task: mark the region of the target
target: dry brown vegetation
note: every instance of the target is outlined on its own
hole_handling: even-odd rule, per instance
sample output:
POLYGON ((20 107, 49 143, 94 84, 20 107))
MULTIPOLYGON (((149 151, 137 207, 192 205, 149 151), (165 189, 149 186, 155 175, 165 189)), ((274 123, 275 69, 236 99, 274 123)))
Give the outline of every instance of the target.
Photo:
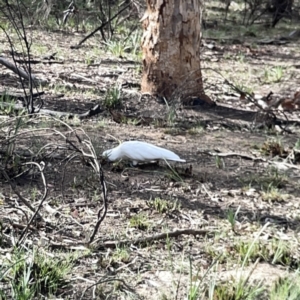
MULTIPOLYGON (((101 113, 89 118, 52 117, 48 115, 29 116, 13 109, 14 102, 9 106, 1 105, 0 130, 0 299, 16 299, 17 287, 32 286, 39 273, 56 283, 50 289, 43 280, 37 293, 21 299, 49 297, 64 299, 235 299, 300 299, 299 283, 300 173, 299 111, 295 106, 287 110, 277 110, 280 105, 272 107, 271 121, 270 114, 263 111, 260 102, 272 91, 272 101, 292 99, 299 88, 299 39, 289 39, 284 43, 280 43, 294 28, 296 24, 287 21, 272 29, 257 25, 250 27, 220 25, 203 31, 202 55, 206 92, 218 105, 214 107, 206 107, 198 98, 188 106, 180 105, 180 89, 175 92, 170 104, 140 93, 141 67, 138 46, 140 33, 131 34, 128 44, 122 43, 129 32, 127 27, 120 26, 110 42, 103 43, 99 34, 88 40, 78 49, 70 49, 70 45, 76 45, 86 34, 81 31, 77 32, 70 27, 58 30, 35 27, 27 29, 32 38, 31 56, 40 62, 32 65, 33 73, 48 82, 39 89, 44 91, 44 109, 80 114, 100 103, 101 113), (142 140, 173 150, 188 161, 184 164, 143 165, 133 168, 125 162, 110 165, 101 161, 102 152, 126 140, 142 140), (103 189, 95 157, 102 166, 107 188, 107 212, 92 243, 88 243, 98 218, 98 212, 103 204, 103 189), (29 220, 42 201, 42 205, 35 219, 29 220), (28 282, 21 281, 26 270, 30 271, 28 282), (56 52, 53 61, 43 58, 56 52), (61 275, 57 275, 60 269, 66 271, 61 275), (48 262, 41 267, 41 261, 48 262)), ((0 91, 12 94, 22 92, 18 77, 0 64, 0 91)), ((0 55, 8 57, 10 49, 4 34, 0 33, 0 55)), ((17 51, 21 51, 11 30, 8 26, 17 51)), ((208 7, 208 12, 215 16, 216 12, 208 7)))

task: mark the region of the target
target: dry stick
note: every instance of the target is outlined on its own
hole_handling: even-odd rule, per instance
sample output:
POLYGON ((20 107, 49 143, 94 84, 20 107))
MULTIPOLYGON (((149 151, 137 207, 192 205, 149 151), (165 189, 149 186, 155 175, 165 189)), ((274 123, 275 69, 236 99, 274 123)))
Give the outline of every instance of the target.
POLYGON ((99 210, 97 214, 98 219, 88 243, 92 243, 97 232, 100 226, 106 215, 108 206, 107 195, 107 190, 106 183, 104 177, 104 173, 102 168, 99 164, 97 158, 97 156, 91 142, 86 140, 82 142, 82 143, 86 145, 89 149, 91 153, 92 154, 89 154, 85 153, 83 149, 82 152, 85 157, 89 157, 90 161, 89 161, 95 172, 98 174, 100 183, 102 188, 102 194, 103 204, 101 208, 99 210))
POLYGON ((44 186, 44 193, 42 198, 35 212, 29 221, 26 227, 21 234, 21 235, 17 243, 17 246, 19 246, 23 240, 25 235, 34 219, 38 214, 39 211, 42 206, 43 203, 47 197, 48 193, 48 191, 46 179, 43 172, 45 166, 44 162, 41 162, 41 164, 39 164, 35 162, 27 162, 29 163, 25 163, 25 165, 34 165, 39 168, 39 169, 42 179, 44 186))
POLYGON ((103 198, 103 205, 99 210, 97 214, 98 218, 98 220, 96 224, 93 232, 92 235, 91 234, 88 244, 92 243, 97 232, 100 226, 106 215, 108 206, 107 195, 107 191, 106 184, 104 178, 104 174, 102 168, 100 168, 99 179, 100 183, 101 183, 103 198))
POLYGON ((202 188, 203 188, 205 192, 208 196, 210 199, 210 200, 214 202, 215 200, 211 194, 207 189, 205 185, 206 184, 202 184, 202 188))
POLYGON ((270 163, 277 167, 278 168, 280 168, 282 166, 284 167, 293 169, 300 170, 300 167, 298 167, 295 165, 282 162, 276 162, 268 161, 268 163, 270 163))
POLYGON ((130 3, 122 9, 107 21, 101 24, 101 25, 79 42, 78 45, 69 47, 72 49, 76 49, 80 46, 88 39, 93 36, 96 32, 100 30, 101 31, 103 40, 105 41, 104 35, 103 34, 102 29, 113 20, 125 10, 132 5, 130 3))
POLYGON ((129 245, 133 245, 144 244, 150 242, 164 239, 172 237, 177 237, 181 235, 195 235, 193 236, 200 235, 205 235, 212 232, 211 231, 207 230, 182 229, 184 230, 178 230, 166 233, 162 233, 157 235, 152 236, 138 239, 134 240, 108 241, 110 242, 99 243, 96 248, 104 248, 102 247, 109 248, 113 248, 125 246, 129 245))

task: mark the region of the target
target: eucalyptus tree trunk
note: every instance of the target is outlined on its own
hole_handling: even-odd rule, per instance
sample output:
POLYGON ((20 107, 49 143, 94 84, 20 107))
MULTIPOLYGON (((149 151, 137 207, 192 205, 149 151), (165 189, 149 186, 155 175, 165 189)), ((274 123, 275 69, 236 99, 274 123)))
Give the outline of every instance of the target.
POLYGON ((168 99, 180 94, 181 100, 185 101, 189 98, 196 96, 197 97, 204 95, 200 62, 200 48, 201 34, 202 12, 203 4, 202 0, 146 0, 147 8, 144 17, 142 18, 144 31, 142 40, 143 62, 143 71, 141 87, 142 92, 146 92, 156 95, 165 97, 168 99))

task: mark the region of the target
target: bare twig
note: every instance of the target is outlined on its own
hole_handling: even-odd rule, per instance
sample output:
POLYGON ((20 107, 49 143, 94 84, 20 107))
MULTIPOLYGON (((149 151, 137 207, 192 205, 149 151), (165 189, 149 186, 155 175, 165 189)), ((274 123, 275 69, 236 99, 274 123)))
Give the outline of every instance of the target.
POLYGON ((42 161, 40 164, 39 164, 35 162, 27 162, 29 163, 25 163, 25 165, 34 165, 39 169, 43 183, 44 187, 44 193, 39 205, 35 211, 35 212, 29 221, 26 227, 21 234, 19 239, 17 243, 17 247, 18 246, 22 243, 23 239, 35 217, 37 216, 39 211, 43 204, 43 203, 47 197, 48 191, 46 179, 43 172, 45 165, 42 161))
POLYGON ((108 204, 107 201, 107 191, 106 184, 104 178, 104 174, 102 168, 100 169, 100 173, 98 174, 100 183, 101 183, 102 191, 103 204, 102 206, 97 213, 98 219, 93 232, 89 240, 89 244, 93 242, 95 236, 100 226, 106 215, 107 211, 108 204))
POLYGON ((93 147, 92 146, 91 142, 86 140, 82 142, 87 146, 90 151, 91 155, 87 155, 82 149, 82 153, 83 153, 85 157, 89 157, 90 159, 90 163, 94 170, 97 174, 99 178, 99 181, 101 185, 102 189, 102 196, 103 204, 100 208, 97 214, 98 218, 97 222, 91 235, 88 244, 92 243, 97 232, 100 226, 106 215, 107 211, 108 204, 107 197, 107 193, 106 182, 105 182, 103 170, 97 159, 97 156, 93 147))

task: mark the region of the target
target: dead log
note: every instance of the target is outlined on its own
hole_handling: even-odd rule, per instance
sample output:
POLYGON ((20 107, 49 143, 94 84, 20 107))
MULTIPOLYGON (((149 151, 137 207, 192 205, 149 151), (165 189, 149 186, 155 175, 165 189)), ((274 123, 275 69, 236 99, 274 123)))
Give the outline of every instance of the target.
MULTIPOLYGON (((30 78, 28 73, 25 71, 17 67, 17 66, 10 62, 6 59, 4 57, 0 56, 0 64, 4 65, 6 67, 21 77, 29 81, 30 78)), ((42 80, 38 79, 35 75, 31 74, 31 78, 35 84, 44 84, 48 82, 46 80, 42 80)))

